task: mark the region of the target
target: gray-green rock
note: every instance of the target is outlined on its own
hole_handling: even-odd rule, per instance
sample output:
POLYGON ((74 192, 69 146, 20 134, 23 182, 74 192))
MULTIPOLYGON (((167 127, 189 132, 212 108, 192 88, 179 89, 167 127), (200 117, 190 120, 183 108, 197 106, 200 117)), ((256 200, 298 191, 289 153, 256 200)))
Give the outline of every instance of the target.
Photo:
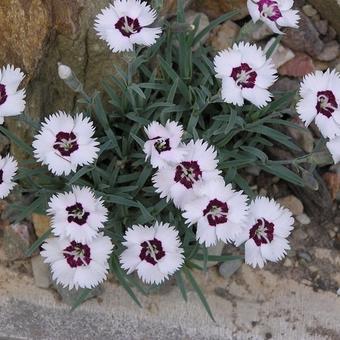
POLYGON ((227 279, 228 278, 232 276, 242 265, 242 263, 243 263, 241 259, 235 259, 233 260, 227 261, 223 263, 219 266, 219 271, 220 275, 227 279))
MULTIPOLYGON (((70 289, 59 284, 54 281, 52 281, 53 288, 57 291, 61 298, 63 302, 71 306, 73 306, 82 294, 83 293, 87 291, 88 290, 83 288, 75 289, 70 289)), ((91 289, 84 299, 83 301, 85 301, 89 299, 94 298, 100 295, 104 292, 104 288, 101 284, 93 289, 91 289)))

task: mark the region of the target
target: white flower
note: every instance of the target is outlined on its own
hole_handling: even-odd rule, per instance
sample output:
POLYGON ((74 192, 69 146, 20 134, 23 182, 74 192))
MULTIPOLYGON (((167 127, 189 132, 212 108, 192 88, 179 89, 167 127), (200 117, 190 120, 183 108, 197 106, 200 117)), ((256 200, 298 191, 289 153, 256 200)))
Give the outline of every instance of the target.
POLYGON ((98 234, 98 230, 104 227, 103 223, 107 222, 107 209, 103 206, 103 202, 101 198, 96 198, 90 188, 86 187, 81 188, 73 185, 72 191, 54 195, 49 202, 48 214, 52 216, 52 231, 54 235, 81 243, 86 243, 92 241, 98 234))
POLYGON ((181 140, 183 133, 183 127, 176 122, 172 122, 168 120, 164 126, 159 123, 155 121, 150 124, 145 130, 149 140, 145 142, 143 151, 146 155, 146 159, 150 158, 150 162, 154 168, 159 168, 166 167, 170 163, 178 163, 183 160, 184 155, 185 151, 182 146, 181 140))
POLYGON ((298 28, 298 22, 300 18, 297 10, 292 9, 294 2, 293 0, 248 0, 247 3, 249 13, 251 16, 253 21, 256 22, 260 20, 267 24, 273 32, 279 34, 283 34, 280 30, 281 27, 287 27, 298 28))
POLYGON ((336 136, 340 135, 340 74, 334 70, 330 72, 329 68, 324 74, 322 71, 317 71, 304 77, 300 87, 300 93, 301 99, 297 105, 297 112, 302 120, 304 121, 307 127, 313 120, 315 117, 315 122, 324 137, 333 138, 336 136))
POLYGON ((79 243, 61 238, 49 238, 42 246, 41 256, 45 257, 45 262, 51 264, 52 276, 53 280, 65 287, 71 288, 92 288, 103 282, 107 275, 109 266, 108 262, 113 246, 109 237, 100 235, 91 242, 87 243, 79 243))
POLYGON ((24 77, 24 75, 19 68, 15 68, 11 65, 7 65, 7 66, 0 69, 0 124, 3 124, 5 116, 13 116, 21 114, 25 108, 25 89, 17 90, 20 84, 24 77))
POLYGON ((340 136, 330 140, 326 143, 326 145, 328 149, 331 154, 335 164, 338 164, 336 163, 340 162, 340 136))
POLYGON ((257 197, 249 206, 248 225, 238 237, 235 243, 239 245, 245 242, 245 262, 255 267, 258 265, 261 269, 267 261, 277 262, 285 256, 290 247, 286 238, 289 236, 293 228, 294 218, 293 220, 292 213, 287 209, 282 207, 276 202, 265 197, 257 197))
POLYGON ((242 192, 232 190, 231 184, 225 185, 224 180, 222 179, 211 181, 201 187, 199 197, 187 203, 183 208, 184 211, 183 216, 189 225, 197 223, 197 228, 196 237, 201 245, 203 242, 207 246, 212 246, 219 240, 226 242, 234 241, 237 235, 242 232, 242 227, 247 220, 247 196, 242 194, 242 192))
POLYGON ((12 156, 8 155, 4 157, 0 157, 0 199, 2 199, 6 197, 10 192, 16 184, 17 183, 13 182, 13 178, 17 172, 18 164, 17 162, 12 156))
POLYGON ((99 143, 92 137, 95 131, 92 123, 88 117, 83 117, 83 114, 77 114, 74 118, 66 113, 60 112, 49 116, 42 125, 40 133, 35 137, 35 141, 33 142, 34 154, 38 161, 47 166, 50 171, 59 176, 63 174, 67 175, 77 170, 77 166, 87 165, 93 163, 97 157, 98 147, 99 143))
POLYGON ((126 231, 123 244, 127 249, 123 251, 120 257, 120 262, 123 268, 129 274, 136 270, 139 277, 146 283, 154 283, 158 284, 162 282, 179 269, 182 265, 184 261, 183 250, 180 246, 181 245, 177 230, 172 226, 167 223, 160 223, 156 222, 153 226, 149 227, 148 226, 134 225, 126 231))
POLYGON ((159 27, 155 28, 149 27, 156 19, 156 11, 151 8, 146 2, 142 2, 139 0, 115 0, 113 4, 102 10, 101 14, 96 15, 95 28, 101 39, 105 40, 113 52, 133 51, 133 44, 137 44, 141 45, 150 46, 154 44, 162 31, 159 27))
POLYGON ((153 177, 152 180, 157 193, 159 193, 161 198, 167 197, 168 202, 171 198, 177 208, 182 208, 184 204, 190 201, 196 197, 195 191, 199 190, 200 186, 209 181, 218 178, 220 171, 216 169, 218 161, 216 159, 217 155, 215 149, 202 140, 198 140, 195 142, 192 140, 186 145, 184 147, 186 154, 183 161, 177 164, 168 166, 164 168, 159 169, 153 177))
POLYGON ((277 78, 275 74, 276 70, 274 65, 271 59, 267 59, 262 49, 248 43, 241 42, 238 44, 234 44, 233 47, 222 51, 215 57, 214 61, 216 77, 222 79, 222 85, 221 96, 224 101, 240 106, 244 105, 244 99, 246 99, 258 107, 266 106, 271 100, 271 94, 267 89, 274 83, 277 78))

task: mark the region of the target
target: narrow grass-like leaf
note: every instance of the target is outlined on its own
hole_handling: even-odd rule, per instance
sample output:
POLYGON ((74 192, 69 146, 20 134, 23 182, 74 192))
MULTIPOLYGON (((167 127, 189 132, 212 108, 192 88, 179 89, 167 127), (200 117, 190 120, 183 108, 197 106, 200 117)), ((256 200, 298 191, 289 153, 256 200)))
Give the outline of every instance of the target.
POLYGON ((184 272, 188 280, 197 294, 200 300, 211 319, 215 322, 216 322, 213 316, 212 312, 208 303, 201 289, 193 276, 191 272, 188 268, 184 266, 183 269, 184 272))
POLYGON ((28 257, 32 256, 32 255, 51 234, 51 229, 48 229, 47 231, 34 242, 26 252, 25 255, 28 257))
POLYGON ((303 187, 304 185, 304 181, 295 173, 284 166, 279 164, 270 164, 268 165, 260 165, 261 168, 267 172, 268 172, 280 178, 297 185, 303 187))
POLYGON ((76 298, 72 305, 70 312, 72 312, 82 304, 88 297, 91 292, 91 289, 85 288, 83 288, 81 292, 76 298))
POLYGON ((22 209, 20 213, 15 217, 15 222, 18 223, 22 221, 22 220, 30 215, 37 210, 40 206, 44 204, 44 200, 46 199, 44 195, 42 195, 40 196, 28 206, 26 208, 22 209))
POLYGON ((160 60, 160 65, 163 70, 170 78, 174 83, 178 78, 178 86, 182 94, 185 98, 189 98, 189 90, 187 86, 183 81, 183 80, 179 78, 177 74, 169 64, 160 56, 158 56, 159 62, 160 60))
POLYGON ((126 275, 119 266, 118 259, 114 256, 113 255, 111 261, 109 261, 110 267, 111 272, 115 273, 119 281, 122 285, 123 287, 132 299, 138 306, 142 308, 142 306, 135 294, 129 285, 128 281, 127 280, 126 275))
POLYGON ((135 207, 139 208, 139 206, 136 202, 121 196, 115 195, 105 195, 105 200, 108 202, 129 207, 135 207))
POLYGON ((33 150, 30 146, 20 139, 10 131, 2 126, 0 126, 0 132, 1 132, 6 136, 15 144, 28 154, 31 155, 33 155, 33 150))
MULTIPOLYGON (((205 258, 210 262, 223 262, 238 259, 243 259, 243 257, 241 256, 223 255, 217 256, 219 255, 209 255, 205 258)), ((197 253, 193 258, 197 260, 204 261, 205 257, 204 254, 197 253)))
POLYGON ((179 288, 183 298, 185 301, 186 303, 187 301, 187 295, 185 285, 183 278, 181 274, 181 271, 177 271, 175 275, 176 282, 179 288))
POLYGON ((274 41, 270 46, 266 53, 266 57, 269 58, 270 58, 279 44, 282 38, 281 36, 277 36, 274 41))

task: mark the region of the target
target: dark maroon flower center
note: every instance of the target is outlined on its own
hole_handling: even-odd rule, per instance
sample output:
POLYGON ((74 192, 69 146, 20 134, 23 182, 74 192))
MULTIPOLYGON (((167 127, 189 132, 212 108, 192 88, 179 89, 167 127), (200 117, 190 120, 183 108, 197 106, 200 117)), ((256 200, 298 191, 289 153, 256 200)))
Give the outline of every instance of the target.
POLYGON ((210 226, 215 226, 222 223, 226 223, 228 220, 227 216, 228 212, 228 206, 226 202, 219 201, 218 199, 212 199, 207 206, 203 211, 203 215, 208 217, 207 218, 210 226))
POLYGON ((70 156, 74 151, 78 150, 79 147, 76 136, 73 132, 69 133, 65 132, 59 132, 56 136, 56 140, 53 146, 53 148, 59 151, 62 156, 70 156))
POLYGON ((133 34, 140 32, 142 27, 141 27, 137 18, 135 19, 133 19, 127 16, 124 16, 119 19, 115 25, 115 28, 119 30, 123 36, 129 37, 133 34))
POLYGON ((91 252, 89 246, 85 244, 79 243, 72 241, 68 247, 67 247, 63 250, 63 254, 66 260, 70 267, 75 268, 81 266, 85 266, 89 265, 92 259, 91 258, 91 252))
POLYGON ((257 246, 261 246, 261 244, 265 244, 269 243, 273 240, 274 232, 274 224, 270 222, 269 223, 266 219, 262 218, 263 219, 257 219, 257 221, 255 225, 250 229, 249 234, 249 238, 254 240, 257 246))
POLYGON ((83 207, 81 203, 75 202, 77 203, 72 206, 67 207, 66 210, 68 212, 68 216, 67 219, 69 223, 74 222, 78 224, 78 225, 82 225, 86 223, 89 215, 89 212, 86 212, 83 207))
POLYGON ((5 85, 1 84, 0 85, 0 104, 1 106, 4 102, 5 103, 6 100, 8 96, 7 97, 6 89, 5 85))
POLYGON ((232 69, 231 76, 235 81, 238 86, 242 88, 253 88, 255 85, 257 74, 247 63, 241 63, 240 67, 235 67, 232 69))
POLYGON ((328 118, 332 117, 333 112, 338 108, 338 105, 335 97, 332 91, 328 90, 324 91, 319 91, 317 94, 317 101, 316 108, 318 113, 322 114, 328 118))
POLYGON ((3 171, 4 170, 0 169, 0 184, 4 183, 3 182, 3 171))
POLYGON ((160 155, 162 152, 171 150, 170 143, 170 139, 168 138, 163 138, 159 136, 158 136, 151 139, 149 140, 155 140, 154 145, 155 148, 160 155))
POLYGON ((162 244, 158 239, 154 238, 153 240, 145 241, 141 244, 142 249, 139 256, 141 260, 144 260, 153 265, 155 265, 161 258, 165 256, 165 253, 163 249, 162 244))
POLYGON ((202 172, 197 161, 184 161, 177 165, 175 175, 174 181, 179 182, 183 185, 188 189, 192 188, 193 184, 199 180, 202 176, 202 172))
POLYGON ((267 18, 272 21, 275 21, 281 17, 282 17, 282 14, 278 6, 278 5, 277 1, 273 0, 261 0, 258 2, 258 6, 260 14, 264 17, 267 18))

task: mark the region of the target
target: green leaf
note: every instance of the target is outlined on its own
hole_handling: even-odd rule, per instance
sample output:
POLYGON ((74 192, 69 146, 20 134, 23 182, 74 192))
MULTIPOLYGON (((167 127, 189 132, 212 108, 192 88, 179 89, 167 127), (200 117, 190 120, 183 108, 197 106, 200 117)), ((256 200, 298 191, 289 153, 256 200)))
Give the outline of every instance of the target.
POLYGON ((144 147, 145 142, 140 138, 131 132, 130 131, 130 136, 136 141, 139 146, 143 149, 144 147))
POLYGON ((287 181, 302 187, 304 186, 304 181, 295 173, 284 166, 279 164, 272 164, 270 165, 260 165, 260 166, 263 170, 287 181))
POLYGON ((139 187, 137 188, 142 188, 143 186, 146 182, 152 173, 153 171, 153 169, 147 166, 145 166, 142 171, 138 180, 136 184, 139 187))
POLYGON ((191 272, 188 268, 184 266, 182 270, 183 270, 188 280, 197 294, 200 300, 211 319, 215 322, 216 322, 214 318, 209 305, 202 291, 196 281, 191 272))
POLYGON ((15 218, 15 222, 18 223, 22 221, 22 220, 30 215, 34 212, 38 210, 40 206, 41 206, 45 203, 46 199, 45 195, 41 194, 41 196, 38 196, 38 198, 30 204, 30 205, 23 209, 21 211, 15 218))
POLYGON ((94 107, 97 119, 103 128, 106 134, 112 142, 113 145, 117 153, 121 158, 122 154, 122 153, 119 147, 116 136, 110 127, 107 115, 102 104, 102 102, 100 98, 99 93, 97 92, 94 97, 94 107))
POLYGON ((83 288, 81 292, 77 297, 73 303, 72 302, 72 307, 70 311, 71 312, 72 312, 82 304, 88 297, 91 292, 91 289, 85 288, 83 288))
POLYGON ((77 181, 80 178, 86 174, 94 169, 94 166, 85 166, 82 168, 73 175, 68 182, 69 185, 71 185, 77 181))
POLYGON ((251 198, 253 198, 255 196, 253 191, 250 187, 248 183, 243 177, 238 174, 236 174, 234 178, 234 182, 251 198))
POLYGON ((175 275, 176 282, 179 288, 183 298, 185 301, 186 303, 187 301, 187 295, 185 286, 183 278, 181 274, 181 271, 177 271, 175 275))
POLYGON ((269 58, 270 58, 279 44, 282 38, 282 35, 281 37, 280 35, 276 37, 274 41, 269 48, 266 53, 267 60, 269 58))
POLYGON ((260 126, 254 126, 250 128, 247 129, 248 131, 253 132, 264 135, 284 145, 290 149, 297 151, 300 151, 300 148, 291 141, 291 137, 288 136, 274 129, 267 126, 262 125, 260 126))
POLYGON ((228 124, 224 132, 226 136, 234 127, 236 122, 237 116, 237 111, 231 108, 230 110, 231 112, 229 118, 228 124))
POLYGON ((137 204, 141 212, 144 219, 143 218, 143 223, 146 223, 150 221, 152 221, 156 218, 154 216, 150 214, 150 213, 147 209, 141 202, 137 201, 137 204))
MULTIPOLYGON (((243 257, 241 256, 223 255, 218 256, 216 255, 208 255, 206 258, 209 262, 223 262, 238 259, 243 259, 243 257)), ((205 259, 205 257, 204 254, 197 253, 193 258, 197 260, 202 261, 205 259)))
POLYGON ((142 90, 140 88, 137 84, 132 84, 128 87, 132 90, 138 94, 141 98, 146 99, 146 97, 142 90))
POLYGON ((189 98, 189 90, 187 86, 183 81, 183 80, 179 78, 177 74, 169 64, 159 55, 158 58, 160 62, 160 65, 162 69, 170 78, 174 83, 178 78, 178 87, 182 94, 185 98, 189 98))
POLYGON ((30 146, 20 139, 10 131, 5 128, 2 126, 0 126, 0 132, 1 132, 6 136, 14 143, 25 152, 30 155, 33 155, 33 150, 30 146))
POLYGON ((135 207, 139 208, 139 206, 136 202, 121 196, 115 195, 105 195, 105 200, 108 202, 129 207, 135 207))
POLYGON ((44 234, 37 239, 25 253, 27 257, 30 257, 51 234, 52 229, 48 229, 44 234))
POLYGON ((129 119, 140 124, 144 126, 145 125, 149 124, 149 121, 146 119, 137 115, 132 112, 129 113, 125 115, 128 119, 129 119))
POLYGON ((263 162, 266 162, 268 160, 268 156, 261 150, 257 148, 252 146, 248 146, 244 145, 239 148, 249 153, 250 155, 255 156, 263 162))
POLYGON ((120 266, 116 257, 112 255, 111 261, 109 261, 110 268, 111 272, 115 273, 119 281, 122 285, 123 287, 137 305, 142 308, 141 304, 134 293, 129 285, 125 272, 124 273, 120 267, 120 266))

